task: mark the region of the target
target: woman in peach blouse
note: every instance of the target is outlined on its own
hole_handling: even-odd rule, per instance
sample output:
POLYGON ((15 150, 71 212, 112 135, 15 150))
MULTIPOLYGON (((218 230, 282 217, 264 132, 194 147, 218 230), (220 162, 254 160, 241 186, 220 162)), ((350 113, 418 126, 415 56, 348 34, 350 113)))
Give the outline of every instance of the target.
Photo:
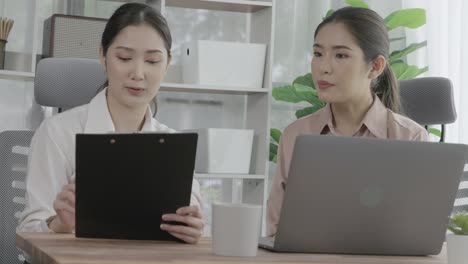
POLYGON ((389 50, 389 39, 386 26, 382 18, 372 10, 363 8, 347 7, 338 10, 324 20, 317 28, 314 35, 313 56, 311 63, 312 74, 317 90, 318 97, 327 104, 324 108, 310 115, 297 120, 287 127, 282 135, 278 151, 277 170, 268 201, 267 215, 268 231, 269 236, 275 235, 282 205, 294 143, 297 135, 302 134, 314 134, 408 140, 427 140, 427 132, 423 127, 406 117, 400 115, 400 103, 398 83, 394 74, 388 62, 389 50))

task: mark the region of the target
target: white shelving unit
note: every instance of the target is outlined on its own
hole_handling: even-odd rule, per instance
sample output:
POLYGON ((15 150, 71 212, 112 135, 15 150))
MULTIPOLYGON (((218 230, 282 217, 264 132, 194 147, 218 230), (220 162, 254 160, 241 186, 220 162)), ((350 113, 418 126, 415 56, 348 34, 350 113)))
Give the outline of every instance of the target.
POLYGON ((209 174, 195 173, 195 178, 200 179, 210 179, 214 178, 221 179, 242 179, 259 180, 263 180, 265 179, 265 175, 245 174, 209 174))
POLYGON ((14 1, 8 0, 0 0, 0 9, 2 12, 0 16, 7 17, 14 20, 14 24, 11 30, 6 46, 4 68, 0 70, 0 79, 19 80, 24 80, 29 81, 33 80, 35 71, 36 61, 37 39, 35 35, 37 32, 37 14, 36 9, 37 1, 33 0, 16 0, 14 4, 11 3, 14 1))
POLYGON ((177 83, 161 83, 161 91, 178 92, 202 93, 230 94, 246 95, 251 94, 262 94, 268 93, 268 89, 262 88, 254 88, 256 87, 247 88, 243 87, 243 88, 228 86, 222 87, 218 86, 202 85, 187 84, 177 83))
MULTIPOLYGON (((258 43, 267 45, 267 53, 262 87, 243 88, 239 87, 220 87, 186 84, 164 83, 161 87, 162 91, 199 93, 244 95, 246 101, 244 109, 239 109, 239 115, 244 115, 243 126, 235 128, 253 129, 255 134, 250 173, 246 175, 232 174, 196 174, 195 177, 201 181, 213 179, 229 181, 223 185, 223 199, 229 202, 238 202, 251 203, 263 205, 264 211, 264 224, 265 222, 266 202, 268 195, 268 188, 269 130, 269 119, 272 81, 271 77, 274 31, 273 25, 274 17, 274 0, 249 1, 241 0, 161 0, 160 4, 163 15, 171 12, 171 8, 179 8, 201 10, 209 10, 215 12, 236 12, 245 14, 246 20, 246 27, 242 29, 248 43, 258 43)), ((170 16, 166 16, 171 24, 170 16)), ((263 233, 265 233, 265 225, 263 225, 263 233)))
POLYGON ((32 81, 34 78, 35 74, 31 72, 12 71, 10 70, 0 70, 0 79, 22 80, 27 80, 32 81))
POLYGON ((165 6, 186 8, 201 9, 220 11, 246 12, 254 13, 265 8, 271 8, 273 5, 271 0, 208 0, 189 0, 191 1, 183 0, 165 0, 165 6))

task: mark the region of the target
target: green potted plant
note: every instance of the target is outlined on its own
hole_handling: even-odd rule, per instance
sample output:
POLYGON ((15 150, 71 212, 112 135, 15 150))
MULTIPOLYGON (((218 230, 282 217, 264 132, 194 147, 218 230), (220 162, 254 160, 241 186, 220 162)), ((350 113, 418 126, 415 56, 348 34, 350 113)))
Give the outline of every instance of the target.
POLYGON ((448 230, 449 230, 454 234, 447 234, 446 238, 447 246, 447 252, 448 264, 464 264, 468 263, 468 212, 464 211, 456 214, 449 218, 448 230))
MULTIPOLYGON (((320 101, 317 95, 312 75, 308 73, 298 77, 289 85, 273 88, 272 94, 275 100, 296 104, 297 103, 305 102, 309 105, 295 112, 296 119, 313 113, 323 107, 325 103, 320 101)), ((398 80, 412 79, 427 71, 428 67, 419 68, 413 65, 408 65, 404 60, 405 56, 427 45, 426 41, 418 43, 413 43, 401 50, 393 51, 390 55, 389 62, 398 80)), ((418 28, 422 26, 426 23, 426 14, 424 9, 415 8, 404 9, 393 12, 384 19, 387 26, 388 32, 398 27, 418 28)), ((278 146, 282 132, 276 128, 270 129, 270 153, 269 157, 270 161, 276 163, 278 146)), ((361 0, 346 0, 345 2, 351 6, 369 8, 367 4, 361 0)), ((431 127, 428 132, 440 137, 440 131, 431 127)), ((405 38, 392 38, 391 42, 401 40, 405 38)), ((327 12, 327 16, 334 12, 331 10, 327 12)))

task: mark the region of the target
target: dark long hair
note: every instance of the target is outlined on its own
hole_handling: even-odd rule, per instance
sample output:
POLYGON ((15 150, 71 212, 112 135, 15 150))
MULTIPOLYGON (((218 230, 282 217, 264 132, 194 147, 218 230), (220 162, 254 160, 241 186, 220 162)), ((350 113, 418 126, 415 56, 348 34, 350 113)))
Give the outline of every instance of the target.
POLYGON ((387 60, 387 63, 383 72, 379 77, 371 82, 371 91, 378 96, 385 106, 394 112, 400 113, 401 105, 398 82, 394 73, 388 61, 390 46, 390 42, 386 25, 383 19, 375 12, 367 8, 349 7, 345 7, 337 10, 321 22, 314 33, 314 37, 316 37, 321 28, 326 24, 335 23, 340 23, 344 25, 355 39, 363 52, 365 61, 369 63, 381 55, 387 60))
MULTIPOLYGON (((113 14, 108 21, 102 35, 101 42, 104 57, 106 56, 109 46, 113 43, 115 38, 122 30, 128 26, 137 26, 142 24, 146 24, 150 26, 159 33, 164 42, 165 47, 169 58, 171 57, 172 38, 168 24, 166 20, 159 11, 148 5, 139 3, 128 3, 120 6, 113 14)), ((154 114, 156 114, 157 108, 157 98, 155 97, 152 101, 154 105, 154 114)), ((108 84, 108 80, 99 88, 98 92, 102 91, 108 84)))

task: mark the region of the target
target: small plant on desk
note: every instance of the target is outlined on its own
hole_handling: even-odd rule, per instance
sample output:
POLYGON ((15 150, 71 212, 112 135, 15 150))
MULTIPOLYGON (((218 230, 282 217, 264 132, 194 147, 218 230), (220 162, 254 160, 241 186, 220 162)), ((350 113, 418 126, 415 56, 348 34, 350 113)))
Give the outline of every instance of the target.
POLYGON ((447 234, 446 238, 447 246, 447 252, 448 264, 464 264, 468 263, 468 212, 463 211, 456 214, 449 218, 448 230, 454 233, 452 234, 447 234))
POLYGON ((468 235, 468 212, 463 211, 463 212, 456 213, 455 215, 449 218, 449 220, 448 229, 452 232, 457 235, 468 235))

